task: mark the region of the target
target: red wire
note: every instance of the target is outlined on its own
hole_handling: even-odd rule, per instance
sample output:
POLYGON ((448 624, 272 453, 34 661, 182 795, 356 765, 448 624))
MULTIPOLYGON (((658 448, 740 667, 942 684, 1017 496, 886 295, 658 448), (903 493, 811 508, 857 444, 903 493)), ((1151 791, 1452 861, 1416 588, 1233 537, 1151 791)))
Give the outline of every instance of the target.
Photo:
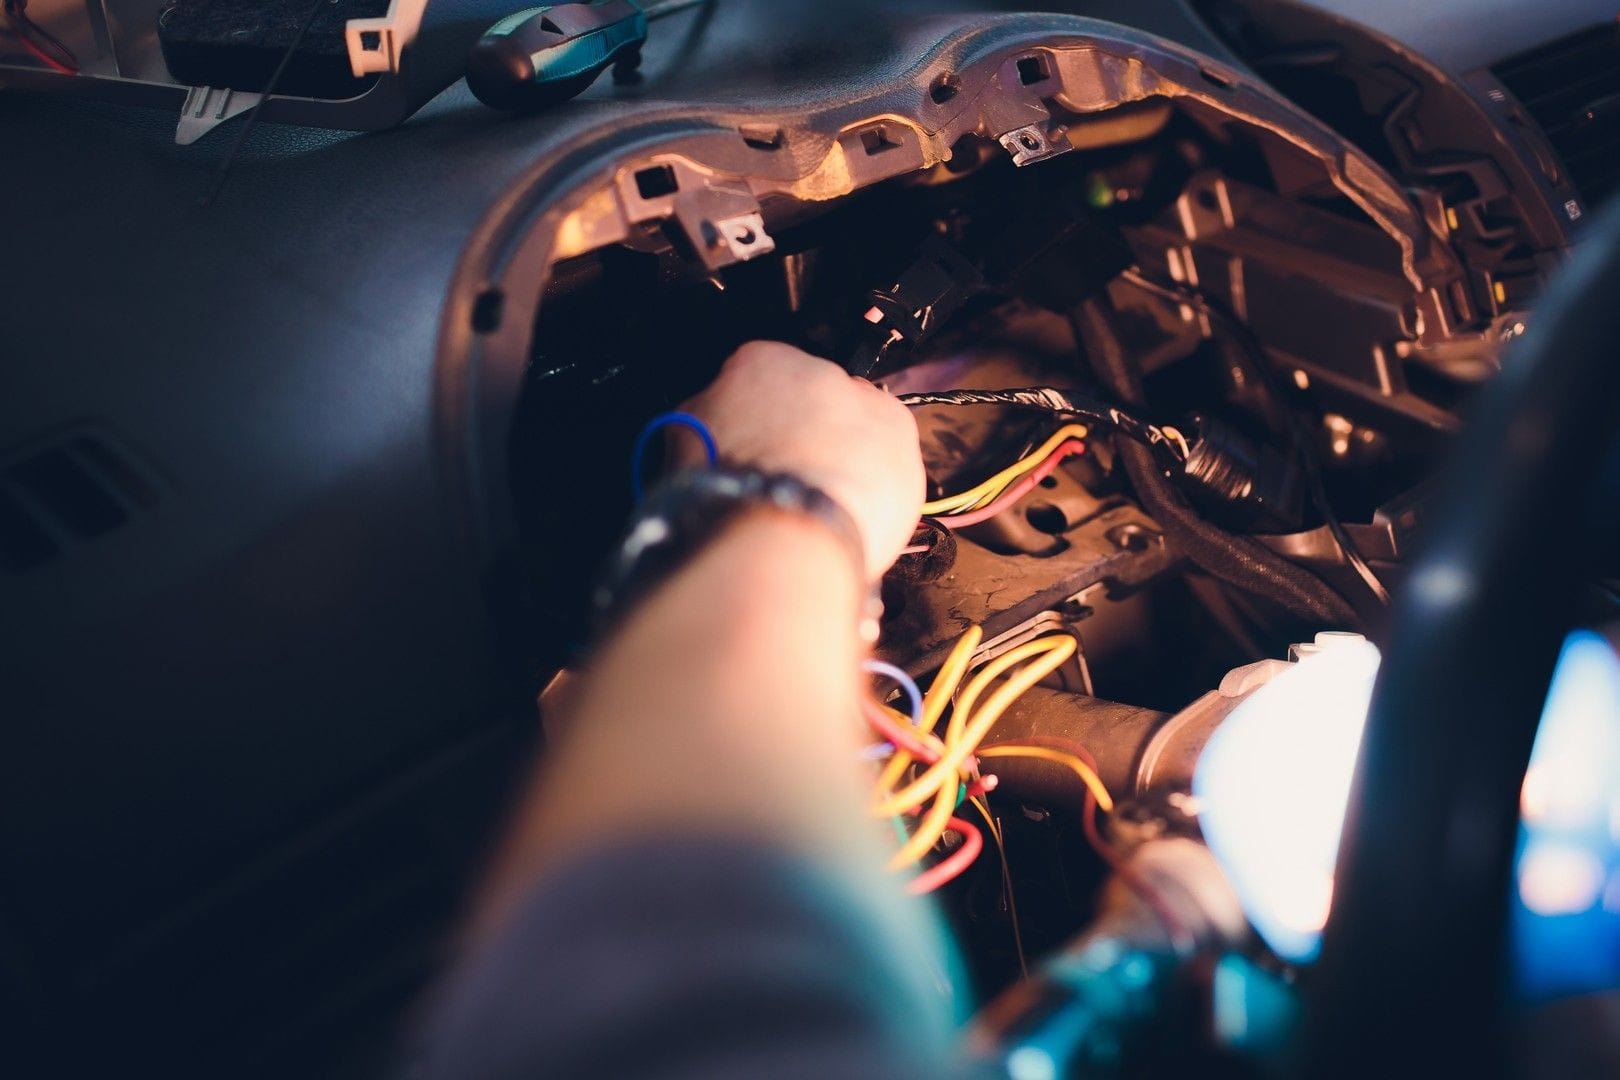
POLYGON ((939 753, 934 749, 919 739, 914 729, 900 723, 875 701, 863 697, 862 706, 864 715, 871 727, 881 736, 900 749, 914 757, 931 764, 939 761, 939 753))
POLYGON ((1149 907, 1178 951, 1189 951, 1195 940, 1162 895, 1119 855, 1101 836, 1097 819, 1098 806, 1095 795, 1087 786, 1083 816, 1083 829, 1088 843, 1121 881, 1149 907))
POLYGON ((971 823, 952 816, 947 823, 947 829, 959 833, 963 839, 962 844, 946 858, 914 877, 908 885, 908 891, 915 896, 930 893, 959 876, 975 861, 983 849, 983 837, 979 830, 971 823))
MULTIPOLYGON (((1087 842, 1116 876, 1152 910, 1177 949, 1194 945, 1194 937, 1175 913, 1164 896, 1122 858, 1116 850, 1101 835, 1097 815, 1100 808, 1090 785, 1085 785, 1085 801, 1082 816, 1083 831, 1087 842)), ((1086 763, 1095 772, 1098 768, 1096 760, 1086 747, 1077 741, 1038 735, 1023 736, 1019 741, 1037 745, 1043 745, 1072 754, 1086 763)))
POLYGON ((1044 479, 1049 476, 1065 458, 1084 452, 1085 446, 1079 439, 1066 440, 1057 447, 1033 470, 1017 481, 984 507, 964 513, 939 517, 934 520, 953 530, 981 523, 999 514, 1020 500, 1044 479))
POLYGON ((77 74, 78 69, 63 62, 53 56, 49 53, 24 32, 18 30, 14 35, 17 41, 28 51, 49 68, 61 74, 68 75, 77 74))
POLYGON ((53 36, 33 22, 26 14, 27 0, 7 0, 3 8, 11 24, 13 36, 34 56, 52 70, 65 75, 76 75, 79 70, 77 60, 71 50, 53 36), (49 52, 33 37, 36 33, 61 53, 60 57, 49 52))

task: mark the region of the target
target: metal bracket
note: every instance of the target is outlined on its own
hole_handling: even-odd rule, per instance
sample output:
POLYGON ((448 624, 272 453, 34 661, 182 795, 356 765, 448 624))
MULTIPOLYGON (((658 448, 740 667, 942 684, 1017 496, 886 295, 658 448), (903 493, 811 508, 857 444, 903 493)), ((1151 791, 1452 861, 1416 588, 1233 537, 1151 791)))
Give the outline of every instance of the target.
POLYGON ((262 95, 258 93, 206 87, 188 88, 186 97, 181 109, 174 140, 179 145, 190 145, 219 125, 248 110, 258 103, 262 95))
POLYGON ((1050 75, 1052 61, 1040 54, 1008 58, 998 69, 985 93, 980 98, 984 126, 1011 155, 1015 165, 1020 167, 1049 159, 1075 149, 1066 136, 1066 127, 1055 123, 1038 87, 1057 85, 1050 75))
POLYGON ((1048 133, 1046 125, 1032 124, 998 135, 998 141, 1012 156, 1015 165, 1020 167, 1054 157, 1074 149, 1063 136, 1066 129, 1058 124, 1048 133))
POLYGON ((774 251, 776 243, 766 230, 758 200, 745 185, 718 180, 682 158, 672 156, 651 160, 620 171, 615 181, 626 221, 633 225, 675 219, 697 258, 712 272, 774 251))
POLYGON ((1078 684, 1086 695, 1093 695, 1093 682, 1080 633, 1060 611, 1045 611, 981 644, 969 658, 969 670, 973 670, 1018 646, 1050 633, 1065 633, 1075 638, 1077 646, 1073 659, 1078 673, 1078 684))
POLYGON ((730 262, 745 261, 774 249, 774 240, 766 233, 762 215, 755 211, 716 221, 703 221, 701 226, 704 244, 711 249, 722 249, 731 256, 730 262))

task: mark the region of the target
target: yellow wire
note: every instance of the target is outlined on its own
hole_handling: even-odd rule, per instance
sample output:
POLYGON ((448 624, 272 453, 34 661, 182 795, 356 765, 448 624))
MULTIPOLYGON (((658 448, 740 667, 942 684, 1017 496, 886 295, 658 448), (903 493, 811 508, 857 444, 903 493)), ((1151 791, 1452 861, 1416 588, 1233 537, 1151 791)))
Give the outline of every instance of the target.
MULTIPOLYGON (((1009 651, 1007 658, 1034 645, 1040 648, 1031 652, 1035 659, 1012 676, 987 699, 982 709, 974 714, 971 723, 964 727, 959 741, 947 738, 948 751, 929 772, 939 769, 954 757, 956 762, 938 783, 933 805, 911 835, 891 860, 891 866, 898 869, 917 861, 938 842, 956 805, 957 773, 962 763, 1009 706, 1038 681, 1064 662, 1074 652, 1075 642, 1072 637, 1040 639, 1009 651)), ((972 700, 988 681, 982 672, 964 692, 956 715, 971 708, 972 700)), ((926 773, 916 783, 925 783, 926 773)))
POLYGON ((985 666, 968 685, 957 705, 958 714, 969 712, 990 681, 1012 666, 1026 659, 1032 661, 1009 677, 961 727, 958 740, 947 737, 945 753, 915 780, 874 807, 874 814, 886 817, 918 805, 946 783, 954 785, 957 773, 967 758, 1009 705, 1031 687, 1072 657, 1076 648, 1075 639, 1067 635, 1039 639, 1014 648, 985 666))
POLYGON ((966 800, 973 805, 986 822, 993 840, 999 845, 1002 843, 1000 828, 989 811, 987 803, 982 796, 974 796, 966 800))
MULTIPOLYGON (((966 671, 972 656, 982 638, 982 627, 974 624, 960 637, 942 665, 925 696, 921 730, 931 733, 966 671)), ((880 792, 890 790, 914 760, 908 753, 898 750, 891 756, 878 780, 880 792)))
MULTIPOLYGON (((918 740, 929 747, 937 754, 944 752, 944 745, 938 737, 932 734, 927 725, 914 726, 912 717, 909 712, 902 712, 885 703, 876 702, 877 707, 884 710, 895 721, 913 732, 918 740)), ((908 753, 897 747, 895 753, 892 757, 908 753)))
POLYGON ((978 758, 1021 757, 1045 760, 1064 765, 1076 772, 1095 797, 1099 807, 1105 812, 1113 812, 1114 802, 1095 770, 1077 756, 1050 748, 1008 743, 980 749, 977 754, 978 758))
POLYGON ((924 505, 922 512, 923 516, 935 516, 946 513, 964 512, 988 503, 1019 478, 1036 467, 1067 438, 1084 438, 1088 430, 1084 425, 1070 424, 1058 429, 1036 450, 976 486, 954 496, 947 496, 924 505))
POLYGON ((949 820, 957 804, 957 784, 953 784, 939 788, 927 813, 907 840, 891 858, 889 865, 891 869, 898 870, 917 862, 939 841, 948 826, 949 820))
MULTIPOLYGON (((983 684, 1022 660, 1042 652, 1045 646, 1029 647, 1038 643, 1029 643, 1006 653, 992 661, 974 678, 953 712, 952 720, 944 740, 948 748, 959 736, 961 724, 982 692, 983 684)), ((920 777, 904 790, 915 795, 913 802, 902 805, 900 809, 919 804, 947 782, 944 771, 934 772, 934 781, 925 784, 920 777)), ((884 790, 892 789, 896 774, 884 790)), ((947 774, 954 777, 954 768, 947 774)), ((886 816, 894 810, 879 815, 886 816)))
MULTIPOLYGON (((888 863, 897 870, 918 860, 941 839, 956 807, 957 771, 1008 706, 1074 653, 1074 638, 1041 638, 1010 649, 981 669, 963 692, 945 739, 948 749, 939 761, 892 800, 917 791, 917 804, 933 793, 933 804, 888 863), (1036 658, 991 696, 974 719, 972 743, 963 739, 967 727, 956 721, 969 713, 992 679, 1030 656, 1036 658), (1061 654, 1055 665, 1041 658, 1061 654), (1068 649, 1064 650, 1063 641, 1068 641, 1068 649)), ((883 809, 883 817, 897 812, 883 809)))
POLYGON ((979 696, 986 690, 997 674, 1005 671, 1021 659, 1039 655, 1056 647, 1057 638, 1048 637, 1036 639, 1013 648, 990 662, 970 681, 960 694, 947 729, 945 741, 947 745, 960 739, 979 696))
MULTIPOLYGON (((898 869, 916 862, 940 840, 958 803, 957 790, 967 759, 1009 706, 1034 685, 1071 658, 1077 648, 1074 638, 1065 636, 1042 638, 1019 645, 990 661, 962 688, 942 743, 931 733, 966 673, 982 637, 982 628, 973 625, 956 642, 925 697, 922 721, 915 729, 940 749, 939 759, 898 793, 891 787, 914 761, 905 751, 896 751, 880 776, 875 814, 885 817, 929 801, 929 807, 915 830, 890 861, 898 869), (993 682, 1006 673, 1008 678, 985 697, 993 682)), ((999 832, 985 807, 976 800, 974 805, 985 815, 999 844, 999 832)), ((1098 803, 1113 804, 1103 789, 1098 803)))
POLYGON ((968 669, 973 654, 982 640, 983 628, 975 623, 959 639, 944 663, 925 697, 923 716, 923 727, 932 730, 968 669))
POLYGON ((955 786, 957 774, 981 739, 1011 702, 1042 679, 1075 650, 1073 638, 1047 638, 1023 644, 994 659, 975 675, 957 702, 951 729, 946 736, 946 750, 938 761, 875 809, 880 816, 888 816, 918 805, 946 785, 955 786), (1033 661, 993 694, 981 712, 974 712, 974 704, 994 679, 1023 661, 1033 661), (970 717, 971 722, 956 722, 958 717, 970 717))
POLYGON ((1067 439, 1087 437, 1088 430, 1083 424, 1066 424, 1058 429, 1036 450, 977 485, 963 492, 924 504, 921 516, 939 516, 945 514, 964 512, 986 504, 1022 476, 1035 468, 1067 439))

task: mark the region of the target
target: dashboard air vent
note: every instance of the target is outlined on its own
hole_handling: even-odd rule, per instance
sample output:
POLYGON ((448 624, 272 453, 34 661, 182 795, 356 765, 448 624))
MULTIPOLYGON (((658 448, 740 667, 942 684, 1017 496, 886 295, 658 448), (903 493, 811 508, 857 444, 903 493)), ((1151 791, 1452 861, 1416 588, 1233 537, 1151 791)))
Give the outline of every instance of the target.
POLYGON ((1620 188, 1620 23, 1610 22, 1557 40, 1501 62, 1492 71, 1534 119, 1561 158, 1573 184, 1589 206, 1595 207, 1620 188))
POLYGON ((124 525, 132 516, 153 506, 159 496, 155 485, 122 450, 98 433, 75 433, 0 462, 0 572, 19 573, 55 559, 73 545, 105 535, 124 525))

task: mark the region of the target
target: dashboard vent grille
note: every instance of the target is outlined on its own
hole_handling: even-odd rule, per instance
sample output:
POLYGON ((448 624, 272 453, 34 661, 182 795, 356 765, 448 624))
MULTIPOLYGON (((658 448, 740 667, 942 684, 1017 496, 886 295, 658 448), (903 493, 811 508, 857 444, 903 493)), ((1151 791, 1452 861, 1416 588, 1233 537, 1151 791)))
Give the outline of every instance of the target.
POLYGON ((159 497, 155 484, 120 450, 99 434, 80 433, 68 436, 0 464, 0 572, 19 573, 54 560, 73 545, 105 535, 124 525, 133 515, 154 505, 159 497))
POLYGON ((1611 22, 1565 37, 1502 62, 1493 68, 1494 74, 1532 116, 1562 160, 1575 187, 1590 206, 1595 207, 1620 188, 1620 23, 1611 22))

